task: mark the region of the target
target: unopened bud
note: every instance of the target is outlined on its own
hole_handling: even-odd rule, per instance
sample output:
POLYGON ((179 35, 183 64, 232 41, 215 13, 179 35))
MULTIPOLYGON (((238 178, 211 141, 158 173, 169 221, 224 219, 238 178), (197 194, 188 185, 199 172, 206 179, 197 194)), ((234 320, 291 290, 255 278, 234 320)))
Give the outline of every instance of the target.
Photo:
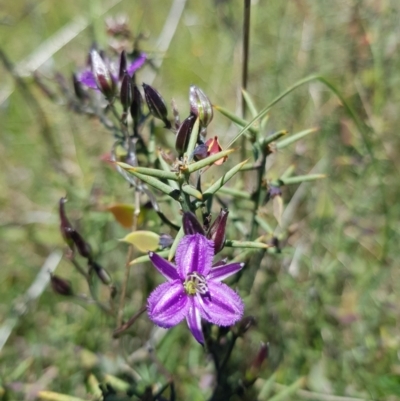
POLYGON ((267 202, 271 199, 275 198, 277 196, 282 196, 282 191, 280 187, 276 186, 269 186, 267 193, 266 192, 265 202, 267 202))
POLYGON ((108 285, 112 283, 112 281, 111 277, 107 271, 96 262, 94 261, 90 261, 89 263, 89 267, 94 270, 99 279, 101 280, 103 284, 108 285))
MULTIPOLYGON (((215 138, 209 138, 205 143, 208 149, 208 155, 213 155, 218 153, 222 151, 222 147, 219 143, 218 136, 213 137, 215 138)), ((227 159, 228 156, 226 156, 222 158, 213 163, 216 165, 220 165, 224 163, 227 159)))
POLYGON ((83 87, 76 74, 74 74, 72 75, 74 91, 77 98, 82 101, 83 99, 84 101, 87 97, 87 95, 83 88, 83 87))
POLYGON ((71 232, 74 230, 66 215, 65 208, 66 198, 61 198, 59 202, 59 208, 60 226, 60 230, 63 238, 66 243, 70 248, 73 251, 74 243, 71 237, 71 232))
POLYGON ((100 55, 97 51, 93 49, 90 53, 91 59, 91 65, 93 74, 98 88, 104 95, 108 99, 113 97, 115 92, 116 86, 109 69, 100 55))
POLYGON ((219 253, 223 249, 226 237, 226 225, 229 212, 227 208, 223 208, 217 217, 211 225, 207 233, 207 238, 214 241, 214 250, 215 254, 219 253))
POLYGON ((125 72, 122 79, 120 93, 120 100, 123 108, 125 112, 128 110, 131 105, 132 101, 132 92, 131 85, 132 87, 131 77, 125 72))
POLYGON ((62 235, 65 241, 73 252, 75 246, 79 253, 83 257, 90 259, 91 257, 91 250, 90 246, 77 231, 73 228, 66 215, 65 208, 66 198, 61 198, 59 202, 60 229, 62 235))
POLYGON ((135 85, 131 85, 132 95, 132 100, 130 108, 130 112, 133 120, 135 124, 139 124, 143 114, 143 98, 137 86, 135 85))
POLYGON ((119 80, 122 80, 126 72, 127 68, 127 59, 125 50, 123 50, 120 55, 119 72, 119 80))
POLYGON ((205 158, 209 155, 208 148, 209 147, 205 144, 201 144, 197 146, 196 146, 193 152, 193 158, 198 161, 199 160, 201 160, 205 158))
POLYGON ((184 120, 180 126, 180 127, 177 133, 176 138, 175 147, 180 156, 181 155, 185 152, 188 145, 191 134, 197 117, 192 114, 184 120))
POLYGON ((241 336, 245 334, 250 328, 256 324, 256 321, 254 317, 252 316, 246 316, 239 322, 238 327, 238 336, 241 336))
POLYGON ((156 118, 162 120, 168 129, 171 128, 171 124, 168 118, 168 114, 166 104, 163 98, 159 92, 155 89, 149 85, 143 83, 143 87, 145 95, 146 102, 148 106, 150 113, 156 118))
POLYGON ((269 344, 264 344, 266 343, 261 342, 260 347, 255 358, 254 359, 249 369, 246 371, 245 376, 244 384, 247 386, 253 384, 260 374, 261 368, 264 361, 268 358, 269 348, 269 344))
POLYGON ((201 89, 194 85, 191 85, 189 93, 190 111, 199 118, 202 127, 207 127, 213 118, 213 110, 212 105, 209 99, 201 89))
POLYGON ((73 293, 70 281, 67 280, 55 275, 51 274, 50 283, 51 281, 51 286, 54 292, 60 295, 65 296, 71 296, 74 294, 73 293))
POLYGON ((183 227, 185 235, 191 235, 199 233, 199 234, 204 235, 205 235, 204 229, 197 219, 196 215, 192 212, 188 211, 190 212, 184 212, 183 217, 183 227))
POLYGON ((171 246, 173 244, 174 240, 171 235, 167 234, 160 234, 159 241, 159 246, 163 249, 164 249, 171 246))

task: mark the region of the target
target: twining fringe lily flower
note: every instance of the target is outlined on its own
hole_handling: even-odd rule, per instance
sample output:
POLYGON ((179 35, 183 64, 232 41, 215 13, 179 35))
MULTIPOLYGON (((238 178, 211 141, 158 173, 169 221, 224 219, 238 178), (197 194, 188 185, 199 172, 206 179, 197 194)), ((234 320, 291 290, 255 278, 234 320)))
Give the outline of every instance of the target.
POLYGON ((216 267, 212 266, 214 254, 214 242, 199 234, 184 236, 178 245, 175 258, 176 266, 153 252, 149 252, 150 260, 157 269, 168 281, 158 286, 149 296, 147 306, 149 318, 157 325, 164 328, 169 328, 178 324, 185 318, 189 328, 195 338, 199 343, 204 344, 201 322, 201 318, 219 326, 231 326, 242 318, 244 305, 239 295, 225 284, 220 281, 236 273, 244 267, 244 263, 220 264, 216 267))
MULTIPOLYGON (((94 89, 99 89, 98 83, 95 76, 96 71, 93 71, 93 66, 86 69, 79 74, 78 75, 78 81, 85 86, 94 89)), ((145 62, 147 57, 145 53, 140 53, 139 56, 126 66, 126 71, 131 77, 136 71, 142 67, 145 62)), ((119 67, 118 62, 111 61, 108 59, 104 59, 104 64, 108 71, 114 82, 118 82, 119 78, 119 67)), ((95 53, 97 55, 99 54, 95 51, 92 51, 91 54, 95 53)))

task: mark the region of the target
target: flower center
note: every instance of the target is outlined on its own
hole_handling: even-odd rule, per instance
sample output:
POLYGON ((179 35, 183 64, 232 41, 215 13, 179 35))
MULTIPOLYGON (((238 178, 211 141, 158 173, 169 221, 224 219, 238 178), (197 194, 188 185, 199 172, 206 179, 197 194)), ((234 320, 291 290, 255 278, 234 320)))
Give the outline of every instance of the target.
POLYGON ((205 294, 208 292, 208 289, 206 280, 204 276, 196 272, 192 272, 194 273, 189 274, 183 284, 184 288, 185 291, 187 295, 195 295, 196 293, 205 294))

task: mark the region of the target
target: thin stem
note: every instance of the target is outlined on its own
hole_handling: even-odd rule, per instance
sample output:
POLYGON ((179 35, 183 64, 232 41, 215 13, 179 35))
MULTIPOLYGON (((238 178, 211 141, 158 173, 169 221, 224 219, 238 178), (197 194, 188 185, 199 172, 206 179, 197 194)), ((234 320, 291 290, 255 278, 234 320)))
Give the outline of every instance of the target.
POLYGON ((134 324, 139 317, 146 311, 146 306, 144 305, 125 323, 116 329, 114 330, 113 335, 114 339, 119 337, 134 324))

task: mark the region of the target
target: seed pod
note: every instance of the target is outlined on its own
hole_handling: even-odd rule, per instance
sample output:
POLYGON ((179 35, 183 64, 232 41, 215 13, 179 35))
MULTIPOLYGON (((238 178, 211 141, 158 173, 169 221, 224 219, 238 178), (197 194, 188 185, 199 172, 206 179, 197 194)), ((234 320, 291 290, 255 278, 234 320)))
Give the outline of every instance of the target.
POLYGON ((119 72, 119 80, 122 80, 126 72, 127 68, 127 59, 125 50, 123 50, 120 55, 119 72))
POLYGON ((201 89, 194 85, 191 85, 189 93, 190 111, 199 118, 202 127, 207 127, 213 118, 213 110, 212 105, 209 99, 201 89))
POLYGON ((91 62, 92 72, 94 76, 98 89, 103 93, 106 98, 112 98, 115 92, 116 86, 109 69, 100 55, 97 51, 93 49, 90 53, 91 58, 91 62))
POLYGON ((190 212, 184 212, 183 217, 183 227, 185 235, 192 235, 198 233, 202 235, 205 235, 204 229, 197 219, 196 215, 192 212, 188 211, 190 212))
POLYGON ((98 277, 102 282, 103 284, 108 285, 112 283, 112 281, 111 277, 107 271, 96 262, 92 260, 88 263, 90 269, 93 269, 98 277))
POLYGON ((207 238, 214 241, 214 248, 215 254, 219 253, 223 249, 226 237, 226 225, 229 212, 227 208, 222 208, 219 214, 210 227, 207 233, 207 238))
POLYGON ((163 121, 167 129, 171 128, 171 124, 168 118, 168 114, 166 104, 163 98, 159 92, 155 89, 149 85, 143 83, 143 87, 145 95, 146 102, 148 106, 150 112, 154 117, 159 119, 163 121))
POLYGON ((132 101, 131 77, 125 72, 122 79, 120 93, 120 100, 122 105, 125 112, 128 110, 131 105, 132 101))
POLYGON ((76 248, 81 256, 90 260, 91 258, 91 247, 75 229, 73 229, 70 234, 71 238, 75 244, 76 248))
POLYGON ((177 133, 176 138, 175 147, 180 156, 185 152, 189 142, 190 136, 192 132, 196 119, 196 116, 192 115, 191 115, 185 119, 180 126, 180 127, 177 133))
POLYGON ((72 296, 73 292, 72 287, 70 281, 67 280, 55 275, 51 274, 50 283, 51 281, 51 286, 54 292, 60 295, 65 296, 72 296))

